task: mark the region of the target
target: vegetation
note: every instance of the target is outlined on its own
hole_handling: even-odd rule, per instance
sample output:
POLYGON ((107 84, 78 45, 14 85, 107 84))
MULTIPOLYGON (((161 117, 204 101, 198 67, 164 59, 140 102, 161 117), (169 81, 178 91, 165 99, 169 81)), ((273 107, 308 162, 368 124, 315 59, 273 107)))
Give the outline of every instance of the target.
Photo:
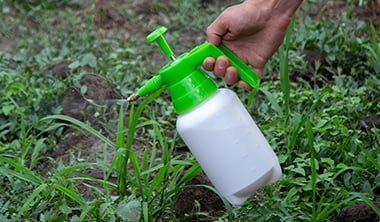
MULTIPOLYGON (((112 136, 85 120, 81 121, 62 114, 61 101, 67 89, 73 85, 85 94, 86 88, 79 82, 88 69, 70 73, 66 79, 49 74, 49 67, 67 59, 71 70, 87 67, 103 76, 113 84, 116 94, 125 99, 166 62, 159 49, 145 42, 145 35, 161 24, 169 28, 167 39, 177 55, 205 41, 204 29, 223 8, 236 1, 221 1, 215 4, 208 4, 203 1, 175 1, 168 3, 153 1, 142 8, 133 0, 119 5, 105 1, 115 14, 109 22, 97 18, 108 10, 97 10, 101 1, 24 1, 0 0, 1 15, 0 30, 2 39, 12 40, 13 50, 0 52, 0 137, 0 221, 181 221, 173 210, 178 192, 196 186, 204 187, 213 191, 212 186, 187 184, 202 171, 191 154, 177 155, 175 151, 184 145, 175 132, 176 116, 164 89, 127 106, 121 106, 114 125, 116 134, 112 136), (60 161, 49 156, 63 139, 68 128, 90 133, 104 143, 103 158, 93 161, 73 158, 68 162, 60 161), (144 151, 141 159, 131 148, 138 144, 144 151), (107 161, 107 148, 112 148, 116 153, 111 162, 107 161), (102 178, 93 177, 89 172, 94 169, 101 169, 102 178)), ((283 177, 279 182, 265 187, 241 207, 233 207, 224 201, 225 211, 205 212, 194 202, 195 215, 185 215, 185 219, 198 216, 199 220, 220 221, 334 221, 341 208, 354 203, 368 203, 380 216, 380 210, 373 204, 380 191, 380 129, 365 119, 380 112, 380 71, 379 24, 355 17, 355 7, 366 7, 369 1, 347 1, 345 12, 335 18, 323 15, 316 21, 301 12, 294 21, 283 45, 267 65, 261 87, 248 93, 233 86, 279 157, 283 170, 283 177), (322 59, 308 61, 307 51, 318 52, 322 59), (269 81, 277 72, 280 80, 269 81)), ((304 8, 313 3, 306 2, 304 8)))

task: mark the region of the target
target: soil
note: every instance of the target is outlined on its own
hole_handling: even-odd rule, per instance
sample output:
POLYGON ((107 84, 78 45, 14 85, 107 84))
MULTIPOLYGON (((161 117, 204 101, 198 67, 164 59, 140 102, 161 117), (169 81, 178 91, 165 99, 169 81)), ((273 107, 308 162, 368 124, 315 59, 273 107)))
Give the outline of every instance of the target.
MULTIPOLYGON (((101 131, 111 138, 114 134, 109 129, 105 128, 96 113, 98 108, 88 101, 118 99, 113 89, 115 87, 100 75, 95 73, 89 67, 81 67, 73 70, 69 68, 70 61, 62 61, 61 63, 55 64, 48 69, 49 73, 60 78, 66 78, 70 75, 74 75, 82 70, 87 72, 80 81, 81 86, 85 86, 86 90, 82 92, 83 88, 73 86, 67 89, 62 101, 62 113, 88 123, 96 129, 101 131)), ((96 13, 93 20, 99 35, 110 35, 124 29, 124 36, 137 35, 145 38, 146 33, 141 28, 145 25, 137 21, 130 22, 124 14, 118 4, 130 4, 129 8, 138 14, 147 16, 143 22, 149 25, 151 16, 156 12, 158 6, 153 7, 156 1, 140 0, 126 1, 116 0, 118 1, 97 0, 95 6, 96 13)), ((68 127, 64 132, 63 138, 59 143, 57 149, 48 154, 53 159, 67 163, 84 159, 90 161, 103 160, 104 142, 89 133, 79 131, 68 127)), ((206 188, 194 186, 178 192, 174 209, 178 217, 186 221, 207 221, 207 218, 199 216, 188 216, 199 211, 195 209, 196 204, 200 205, 201 211, 207 212, 211 215, 224 210, 224 204, 217 194, 206 188)), ((300 78, 307 81, 325 85, 332 78, 325 69, 325 58, 317 51, 304 50, 305 59, 311 66, 318 62, 320 66, 319 71, 324 77, 316 79, 309 73, 291 73, 292 82, 300 78)), ((322 16, 336 16, 344 11, 344 5, 338 1, 321 6, 312 16, 315 20, 322 16)), ((376 24, 380 24, 380 1, 374 0, 371 7, 366 7, 355 10, 356 15, 365 19, 372 18, 376 24)), ((361 216, 363 211, 367 215, 372 215, 368 207, 363 205, 357 206, 353 205, 342 210, 339 217, 339 221, 356 221, 343 219, 353 216, 357 210, 361 216)), ((0 51, 12 51, 13 41, 0 33, 0 51)), ((371 115, 364 121, 368 127, 380 127, 380 115, 371 115)), ((188 183, 193 185, 204 184, 211 185, 205 176, 201 174, 188 183)), ((145 144, 135 144, 132 148, 141 158, 145 144)), ((109 164, 115 153, 112 148, 107 148, 107 161, 109 164)), ((89 174, 95 177, 102 178, 101 169, 95 169, 89 174)), ((263 81, 274 81, 278 79, 278 75, 274 74, 263 81)), ((83 16, 89 9, 78 9, 77 16, 83 16)), ((204 4, 216 3, 223 5, 224 1, 205 1, 204 4)), ((160 4, 170 3, 170 0, 160 1, 160 4)))
POLYGON ((6 36, 6 34, 2 33, 0 29, 0 51, 3 52, 12 52, 14 44, 14 43, 10 38, 9 36, 6 36))
POLYGON ((196 185, 189 188, 179 191, 176 196, 177 200, 174 207, 177 216, 183 221, 208 221, 207 216, 197 215, 195 213, 200 211, 203 212, 208 212, 210 216, 214 216, 219 211, 224 211, 225 209, 223 202, 220 197, 208 188, 196 186, 197 185, 205 184, 209 185, 211 184, 206 175, 202 174, 196 177, 187 183, 187 185, 196 185), (199 208, 196 207, 196 203, 199 204, 199 208))
MULTIPOLYGON (((346 207, 341 210, 338 216, 338 222, 379 222, 380 218, 376 213, 369 205, 365 204, 355 204, 346 207)), ((380 203, 373 203, 379 208, 380 208, 380 203)))

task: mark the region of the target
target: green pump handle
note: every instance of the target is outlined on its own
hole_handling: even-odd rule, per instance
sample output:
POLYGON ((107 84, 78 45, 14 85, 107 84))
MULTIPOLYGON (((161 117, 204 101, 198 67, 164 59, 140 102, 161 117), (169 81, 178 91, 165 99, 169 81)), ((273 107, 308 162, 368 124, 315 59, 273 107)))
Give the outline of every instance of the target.
POLYGON ((250 67, 246 64, 224 45, 222 44, 215 46, 214 44, 206 42, 197 47, 190 51, 188 56, 192 57, 192 59, 187 59, 192 61, 195 64, 201 64, 206 57, 212 57, 216 58, 225 55, 229 60, 231 66, 236 68, 238 72, 238 76, 244 81, 254 88, 258 88, 260 83, 259 77, 255 71, 250 67))

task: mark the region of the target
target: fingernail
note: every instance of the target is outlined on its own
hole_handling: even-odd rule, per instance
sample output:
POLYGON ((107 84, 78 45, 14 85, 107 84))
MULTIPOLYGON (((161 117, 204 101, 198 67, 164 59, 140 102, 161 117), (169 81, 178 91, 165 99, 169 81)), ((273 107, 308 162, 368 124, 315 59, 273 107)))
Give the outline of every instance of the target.
POLYGON ((218 65, 219 68, 224 69, 227 67, 227 62, 226 62, 222 60, 222 61, 219 62, 218 65))
POLYGON ((232 73, 227 71, 225 77, 226 81, 231 84, 231 83, 233 79, 234 78, 232 73))

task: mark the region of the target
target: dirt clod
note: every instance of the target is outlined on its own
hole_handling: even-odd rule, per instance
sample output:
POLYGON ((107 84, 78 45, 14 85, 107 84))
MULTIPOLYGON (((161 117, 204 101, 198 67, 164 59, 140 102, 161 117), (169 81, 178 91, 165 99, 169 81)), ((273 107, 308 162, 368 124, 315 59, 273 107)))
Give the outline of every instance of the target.
POLYGON ((108 80, 107 80, 103 77, 97 74, 88 74, 83 77, 80 81, 80 82, 82 86, 86 86, 86 91, 83 95, 88 99, 98 100, 111 99, 115 98, 115 93, 114 95, 113 87, 108 80))
POLYGON ((94 24, 100 28, 103 29, 107 30, 114 29, 120 27, 122 27, 125 23, 125 19, 122 13, 122 8, 118 7, 118 2, 116 1, 111 1, 97 0, 95 3, 95 10, 96 10, 94 18, 94 24))
MULTIPOLYGON (((338 222, 378 222, 380 218, 370 206, 366 204, 356 204, 345 207, 341 210, 338 216, 338 222)), ((380 208, 380 203, 376 203, 377 207, 380 208)))
POLYGON ((367 130, 369 130, 369 131, 373 128, 380 128, 380 115, 369 115, 371 116, 367 116, 364 120, 364 122, 366 126, 367 130))
POLYGON ((12 52, 14 47, 14 42, 7 36, 0 31, 0 52, 12 52))
POLYGON ((81 95, 77 88, 71 87, 66 91, 61 104, 62 110, 62 114, 67 115, 79 120, 83 120, 83 112, 85 109, 86 105, 86 101, 81 95))
MULTIPOLYGON (((194 215, 194 213, 199 212, 207 212, 210 216, 213 215, 219 211, 223 211, 225 208, 223 202, 219 196, 214 192, 204 187, 198 187, 194 186, 196 187, 187 188, 178 192, 176 196, 177 200, 174 207, 175 212, 178 217, 184 219, 184 221, 207 221, 207 217, 199 215, 194 215), (196 208, 199 207, 199 209, 196 208)), ((187 185, 198 185, 202 184, 211 185, 211 183, 208 179, 204 174, 200 174, 189 182, 188 181, 187 185)))
POLYGON ((64 60, 66 61, 62 61, 54 65, 50 66, 47 70, 49 72, 54 76, 62 78, 66 78, 74 71, 68 67, 73 62, 69 60, 64 60))
POLYGON ((113 87, 106 79, 99 75, 95 74, 88 74, 83 77, 80 81, 81 86, 86 88, 83 96, 78 88, 72 87, 68 88, 63 98, 61 106, 63 114, 70 116, 79 120, 82 120, 86 117, 90 117, 93 113, 85 109, 89 106, 88 100, 99 101, 103 101, 112 99, 117 98, 113 90, 113 87))
POLYGON ((290 74, 290 79, 295 82, 299 79, 303 79, 303 80, 308 82, 312 85, 317 85, 321 87, 322 86, 326 84, 328 84, 328 82, 332 80, 332 74, 326 70, 327 63, 325 58, 319 51, 315 50, 306 49, 302 52, 305 63, 311 67, 307 70, 315 70, 314 73, 306 72, 302 70, 303 71, 295 71, 290 74))

